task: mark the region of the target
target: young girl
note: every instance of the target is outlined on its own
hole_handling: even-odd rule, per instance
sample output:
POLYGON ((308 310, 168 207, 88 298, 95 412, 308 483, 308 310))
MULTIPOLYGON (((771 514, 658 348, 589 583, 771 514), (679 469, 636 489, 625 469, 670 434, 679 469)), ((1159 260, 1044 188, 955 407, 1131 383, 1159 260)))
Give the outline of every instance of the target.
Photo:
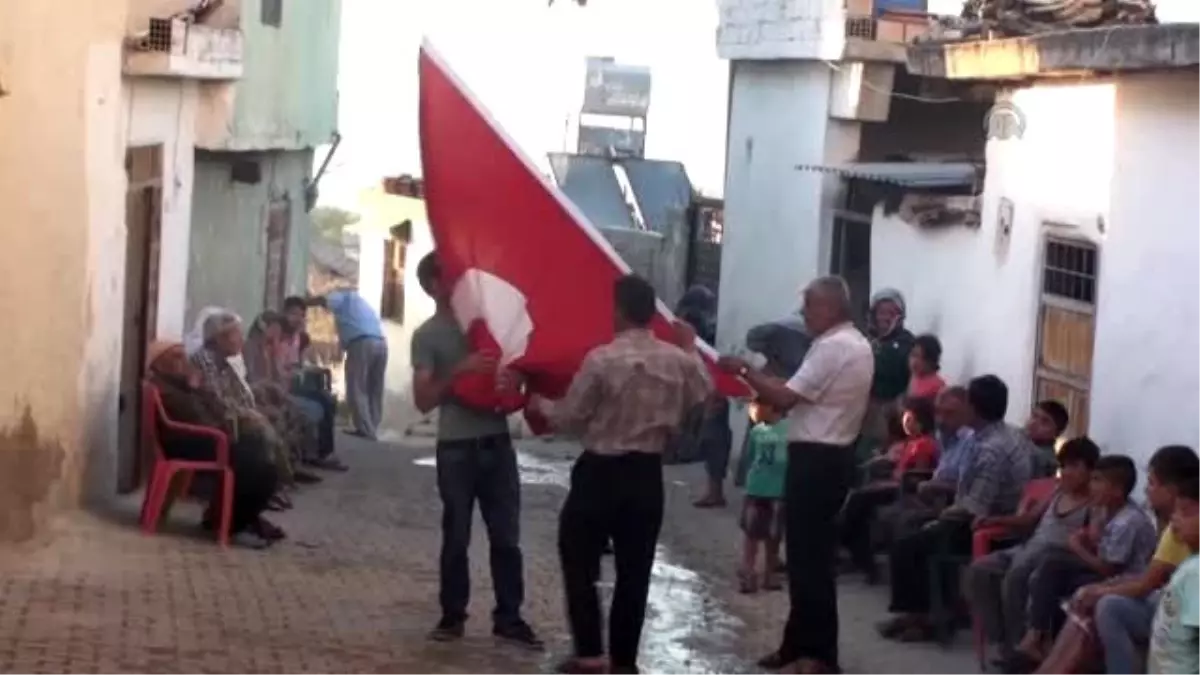
POLYGON ((910 377, 907 393, 908 398, 927 398, 931 400, 945 387, 945 383, 938 373, 942 351, 942 347, 937 337, 931 334, 924 334, 916 337, 908 358, 910 377))
POLYGON ((751 429, 747 450, 749 454, 749 468, 746 478, 746 495, 740 524, 744 534, 742 567, 739 571, 740 589, 742 593, 755 593, 760 586, 767 590, 776 590, 782 587, 778 577, 780 544, 784 535, 784 512, 783 499, 787 465, 787 441, 784 421, 778 411, 763 402, 757 401, 751 404, 750 416, 757 424, 751 429), (760 575, 757 571, 757 560, 760 547, 764 550, 764 570, 760 575))
MULTIPOLYGON (((878 509, 898 500, 903 475, 910 470, 932 469, 937 460, 937 445, 932 434, 934 428, 933 405, 929 399, 911 399, 905 403, 900 424, 906 436, 904 440, 897 442, 884 460, 890 459, 893 466, 890 479, 874 480, 850 493, 841 513, 841 542, 849 553, 854 568, 864 573, 869 584, 876 583, 877 574, 872 543, 872 525, 878 509)), ((881 461, 880 466, 887 462, 881 461)))
POLYGON ((946 382, 936 372, 942 368, 942 342, 934 335, 919 335, 912 345, 912 349, 908 354, 908 388, 908 399, 934 399, 941 390, 946 387, 946 382))
POLYGON ((935 467, 938 457, 938 447, 934 436, 935 426, 934 407, 932 398, 910 398, 905 404, 901 418, 901 422, 905 435, 905 440, 895 459, 896 464, 893 473, 893 478, 899 482, 908 471, 919 470, 931 470, 935 467))

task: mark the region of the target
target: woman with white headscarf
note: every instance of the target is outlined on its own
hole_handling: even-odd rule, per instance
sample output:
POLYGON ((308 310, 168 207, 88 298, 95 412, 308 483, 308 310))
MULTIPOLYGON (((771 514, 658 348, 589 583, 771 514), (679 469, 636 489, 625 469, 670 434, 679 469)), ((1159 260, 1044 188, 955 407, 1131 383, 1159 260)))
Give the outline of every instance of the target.
MULTIPOLYGON (((185 345, 189 358, 202 374, 204 387, 212 393, 226 409, 236 416, 238 425, 249 425, 266 437, 283 484, 290 485, 294 483, 294 475, 288 442, 290 431, 281 415, 273 415, 270 406, 257 402, 245 375, 245 366, 242 355, 244 341, 241 320, 234 312, 220 308, 210 307, 201 311, 192 332, 186 338, 185 345)), ((273 506, 287 508, 291 503, 280 494, 273 506)))

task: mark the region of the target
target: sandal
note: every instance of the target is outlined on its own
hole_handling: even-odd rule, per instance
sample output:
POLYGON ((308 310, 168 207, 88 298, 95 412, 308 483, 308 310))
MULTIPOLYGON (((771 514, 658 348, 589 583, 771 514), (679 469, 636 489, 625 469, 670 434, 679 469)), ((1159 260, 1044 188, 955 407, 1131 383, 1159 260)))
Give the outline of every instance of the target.
POLYGON ((909 643, 928 642, 933 640, 934 636, 934 632, 930 626, 923 624, 918 624, 914 623, 907 626, 895 636, 895 639, 904 643, 909 643))
POLYGON ((743 570, 739 570, 738 574, 739 584, 739 592, 743 594, 755 594, 758 590, 757 577, 754 573, 743 570))
POLYGON ((349 470, 349 467, 336 457, 327 457, 313 461, 309 464, 316 468, 328 471, 339 472, 345 472, 349 470))
POLYGON ((779 652, 775 651, 761 658, 756 662, 759 667, 771 671, 777 671, 787 666, 790 662, 786 657, 779 652))
POLYGON ((254 529, 255 533, 267 541, 274 542, 285 539, 287 535, 284 530, 280 527, 261 517, 255 524, 254 529))
POLYGON ((722 508, 727 505, 727 501, 722 497, 706 496, 693 502, 693 507, 703 509, 722 508))
POLYGON ((895 639, 910 626, 914 624, 914 620, 912 616, 902 615, 877 624, 876 629, 879 635, 884 638, 890 640, 895 639))
POLYGON ((782 590, 783 584, 779 574, 772 572, 768 572, 763 575, 761 587, 763 590, 772 591, 782 590))

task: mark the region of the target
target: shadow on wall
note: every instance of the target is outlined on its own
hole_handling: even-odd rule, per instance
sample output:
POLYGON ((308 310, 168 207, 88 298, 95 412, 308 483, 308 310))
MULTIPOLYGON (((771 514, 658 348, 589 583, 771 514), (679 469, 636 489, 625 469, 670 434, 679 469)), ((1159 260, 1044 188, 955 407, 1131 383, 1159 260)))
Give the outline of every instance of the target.
POLYGON ((65 453, 60 443, 40 437, 28 403, 16 424, 0 431, 0 542, 24 542, 34 537, 40 515, 37 508, 48 500, 53 487, 62 476, 65 453))

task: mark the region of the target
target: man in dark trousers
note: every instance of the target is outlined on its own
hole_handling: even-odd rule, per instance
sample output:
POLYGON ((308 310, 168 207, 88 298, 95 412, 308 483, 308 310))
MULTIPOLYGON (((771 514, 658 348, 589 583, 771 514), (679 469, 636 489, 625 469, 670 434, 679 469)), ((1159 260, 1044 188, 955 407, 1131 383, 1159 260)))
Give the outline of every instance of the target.
POLYGON ((837 540, 836 516, 843 503, 854 471, 854 447, 867 408, 874 368, 871 345, 852 323, 848 287, 840 277, 822 277, 812 282, 804 292, 803 316, 812 342, 798 371, 785 382, 753 369, 738 357, 722 357, 720 367, 741 376, 753 387, 761 399, 780 410, 788 411, 788 461, 786 485, 787 559, 790 599, 790 612, 780 648, 758 662, 765 669, 777 670, 794 663, 792 672, 807 673, 838 672, 838 620, 835 563, 837 540))
POLYGON ((565 397, 556 403, 535 397, 530 404, 558 430, 579 435, 584 449, 572 470, 570 490, 560 516, 559 543, 575 657, 561 665, 561 672, 598 673, 638 673, 636 662, 658 536, 663 516, 662 452, 670 435, 679 427, 685 411, 707 400, 713 384, 695 349, 695 330, 683 323, 676 324, 676 345, 658 340, 648 327, 656 312, 655 292, 646 280, 630 274, 618 280, 614 288, 616 337, 587 354, 565 397), (616 582, 609 621, 609 659, 604 658, 600 605, 597 590, 602 552, 610 537, 615 551, 616 582))
POLYGON ((454 398, 450 391, 455 377, 465 373, 496 372, 496 358, 472 350, 450 307, 450 290, 444 285, 435 252, 419 261, 416 274, 422 287, 436 302, 435 314, 415 330, 412 341, 413 395, 416 406, 423 414, 438 408, 436 457, 438 489, 443 505, 440 581, 441 620, 429 636, 436 641, 451 641, 463 637, 470 589, 468 557, 474 506, 477 500, 489 535, 490 559, 496 605, 493 614, 493 634, 497 637, 532 649, 542 649, 542 643, 519 613, 524 597, 522 553, 519 544, 520 488, 516 456, 505 415, 497 412, 470 408, 454 398))

